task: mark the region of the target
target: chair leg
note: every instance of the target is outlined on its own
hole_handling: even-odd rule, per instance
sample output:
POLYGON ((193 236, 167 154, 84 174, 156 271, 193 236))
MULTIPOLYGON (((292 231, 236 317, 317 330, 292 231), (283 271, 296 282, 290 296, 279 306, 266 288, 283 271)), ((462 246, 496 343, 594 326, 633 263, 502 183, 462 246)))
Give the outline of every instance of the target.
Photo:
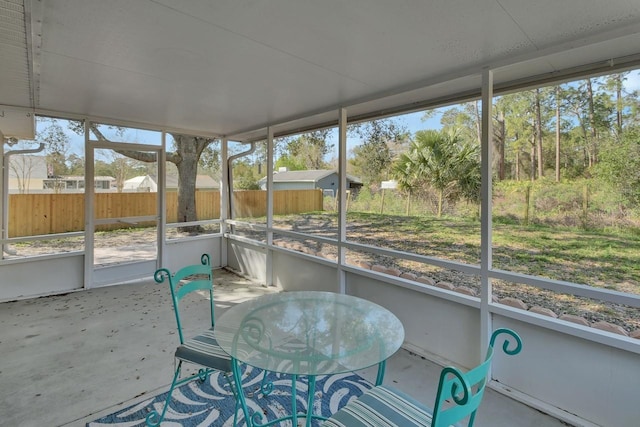
POLYGON ((155 409, 150 412, 147 416, 145 420, 146 426, 151 427, 156 427, 160 425, 164 418, 170 402, 171 400, 172 393, 175 387, 179 377, 182 363, 182 360, 180 360, 177 366, 171 386, 169 391, 161 414, 158 413, 155 409))

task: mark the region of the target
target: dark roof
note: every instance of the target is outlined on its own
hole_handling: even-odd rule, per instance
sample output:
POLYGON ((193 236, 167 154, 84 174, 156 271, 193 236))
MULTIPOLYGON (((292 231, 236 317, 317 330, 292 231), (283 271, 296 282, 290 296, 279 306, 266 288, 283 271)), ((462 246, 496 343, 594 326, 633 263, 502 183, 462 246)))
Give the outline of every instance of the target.
MULTIPOLYGON (((332 174, 337 174, 337 171, 333 170, 300 170, 298 171, 291 171, 275 172, 273 176, 273 182, 316 182, 332 174)), ((352 182, 361 183, 360 179, 351 175, 347 175, 347 180, 352 182)), ((266 181, 266 177, 263 177, 260 182, 266 181)))

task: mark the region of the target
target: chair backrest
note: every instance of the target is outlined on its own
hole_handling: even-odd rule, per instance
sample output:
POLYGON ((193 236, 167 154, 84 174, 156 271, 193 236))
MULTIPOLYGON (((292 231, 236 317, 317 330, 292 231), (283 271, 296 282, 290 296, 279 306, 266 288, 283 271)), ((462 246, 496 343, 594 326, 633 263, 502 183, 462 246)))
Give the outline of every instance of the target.
POLYGON ((494 344, 499 335, 503 334, 507 335, 502 347, 503 351, 508 355, 518 354, 522 348, 522 342, 519 336, 514 331, 505 328, 495 329, 491 337, 490 343, 485 360, 478 366, 465 373, 463 373, 454 367, 445 367, 441 372, 437 395, 433 410, 432 427, 447 427, 459 422, 468 417, 468 426, 473 426, 476 412, 482 400, 494 351, 494 344), (512 344, 511 338, 516 342, 512 344))
POLYGON ((182 268, 172 274, 168 269, 164 268, 159 269, 154 273, 154 278, 157 283, 161 283, 168 279, 170 288, 180 341, 184 345, 183 326, 180 313, 180 300, 192 292, 199 291, 204 291, 209 292, 209 296, 211 319, 211 328, 214 324, 213 276, 210 261, 210 256, 206 253, 201 256, 201 264, 189 265, 182 268))

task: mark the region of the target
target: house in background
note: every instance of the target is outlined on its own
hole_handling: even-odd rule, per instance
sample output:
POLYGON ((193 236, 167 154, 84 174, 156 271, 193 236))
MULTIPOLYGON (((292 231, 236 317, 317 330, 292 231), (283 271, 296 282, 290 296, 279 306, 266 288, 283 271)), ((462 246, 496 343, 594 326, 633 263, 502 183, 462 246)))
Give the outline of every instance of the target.
MULTIPOLYGON (((281 168, 273 175, 273 182, 274 190, 322 189, 324 194, 327 194, 330 189, 332 191, 331 195, 334 197, 338 190, 339 178, 338 172, 334 170, 311 170, 289 171, 285 168, 281 168)), ((347 175, 347 189, 356 192, 363 186, 362 181, 358 178, 353 176, 347 175)), ((267 182, 267 178, 263 177, 258 182, 262 190, 266 190, 267 182)))
POLYGON ((157 192, 157 183, 152 177, 148 175, 138 176, 124 181, 123 188, 123 192, 157 192))
POLYGON ((9 157, 8 172, 8 187, 9 193, 29 193, 40 192, 43 188, 43 183, 48 177, 46 158, 43 156, 24 154, 14 154, 9 157))
MULTIPOLYGON (((220 190, 220 183, 215 179, 210 176, 202 174, 198 174, 196 177, 196 190, 220 190)), ((166 175, 166 191, 176 191, 178 187, 178 176, 166 175)))
MULTIPOLYGON (((8 189, 10 194, 14 194, 23 193, 27 194, 60 192, 71 193, 84 192, 85 186, 85 176, 53 176, 53 170, 47 165, 46 156, 23 154, 16 154, 9 157, 8 184, 8 189)), ((110 176, 94 176, 94 187, 96 191, 109 191, 115 188, 115 178, 110 176)))
MULTIPOLYGON (((158 190, 157 179, 149 175, 140 175, 124 181, 123 192, 157 192, 158 190)), ((200 174, 196 176, 196 190, 219 190, 220 186, 218 181, 208 175, 200 174)), ((178 187, 178 177, 173 175, 167 175, 166 180, 166 191, 176 191, 178 187)))
MULTIPOLYGON (((41 189, 36 192, 42 192, 49 193, 58 191, 63 192, 84 192, 85 186, 85 176, 57 176, 59 177, 48 178, 43 180, 41 189)), ((94 176, 94 189, 99 192, 105 192, 115 190, 116 178, 109 176, 94 176)))

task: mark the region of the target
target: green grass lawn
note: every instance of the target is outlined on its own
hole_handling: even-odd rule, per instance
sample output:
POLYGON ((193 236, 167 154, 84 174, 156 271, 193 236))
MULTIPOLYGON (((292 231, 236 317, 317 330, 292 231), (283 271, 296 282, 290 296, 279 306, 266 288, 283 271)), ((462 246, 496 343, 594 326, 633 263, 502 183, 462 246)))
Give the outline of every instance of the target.
POLYGON ((493 237, 494 253, 494 267, 519 272, 632 293, 640 293, 640 237, 630 230, 584 230, 577 228, 539 226, 497 225, 494 229, 493 237))
MULTIPOLYGON (((540 224, 524 226, 512 221, 496 221, 492 230, 493 268, 640 295, 640 237, 635 229, 587 230, 577 227, 555 226, 540 224)), ((475 265, 480 263, 480 222, 475 219, 451 217, 384 215, 369 213, 349 212, 347 216, 347 239, 350 241, 475 265)), ((513 297, 523 300, 529 308, 536 305, 553 310, 557 315, 572 314, 584 317, 592 323, 604 320, 622 326, 629 332, 640 328, 640 309, 538 288, 521 284, 495 280, 493 288, 496 298, 513 297)), ((381 255, 348 251, 347 262, 352 263, 357 259, 429 276, 436 281, 448 281, 457 286, 465 286, 479 291, 479 278, 437 267, 381 255)), ((274 217, 274 226, 306 233, 337 237, 337 217, 336 213, 316 212, 307 214, 274 217)))
MULTIPOLYGON (((623 229, 597 230, 586 230, 576 227, 562 227, 538 224, 525 226, 515 223, 496 222, 493 228, 493 268, 632 293, 640 293, 640 235, 637 230, 623 229)), ((347 219, 347 236, 349 240, 372 245, 471 264, 480 264, 480 221, 473 219, 456 217, 410 216, 383 215, 371 213, 349 212, 347 219)), ((276 226, 287 226, 302 232, 315 233, 322 229, 337 229, 337 214, 317 212, 308 214, 281 216, 275 219, 276 226)))

